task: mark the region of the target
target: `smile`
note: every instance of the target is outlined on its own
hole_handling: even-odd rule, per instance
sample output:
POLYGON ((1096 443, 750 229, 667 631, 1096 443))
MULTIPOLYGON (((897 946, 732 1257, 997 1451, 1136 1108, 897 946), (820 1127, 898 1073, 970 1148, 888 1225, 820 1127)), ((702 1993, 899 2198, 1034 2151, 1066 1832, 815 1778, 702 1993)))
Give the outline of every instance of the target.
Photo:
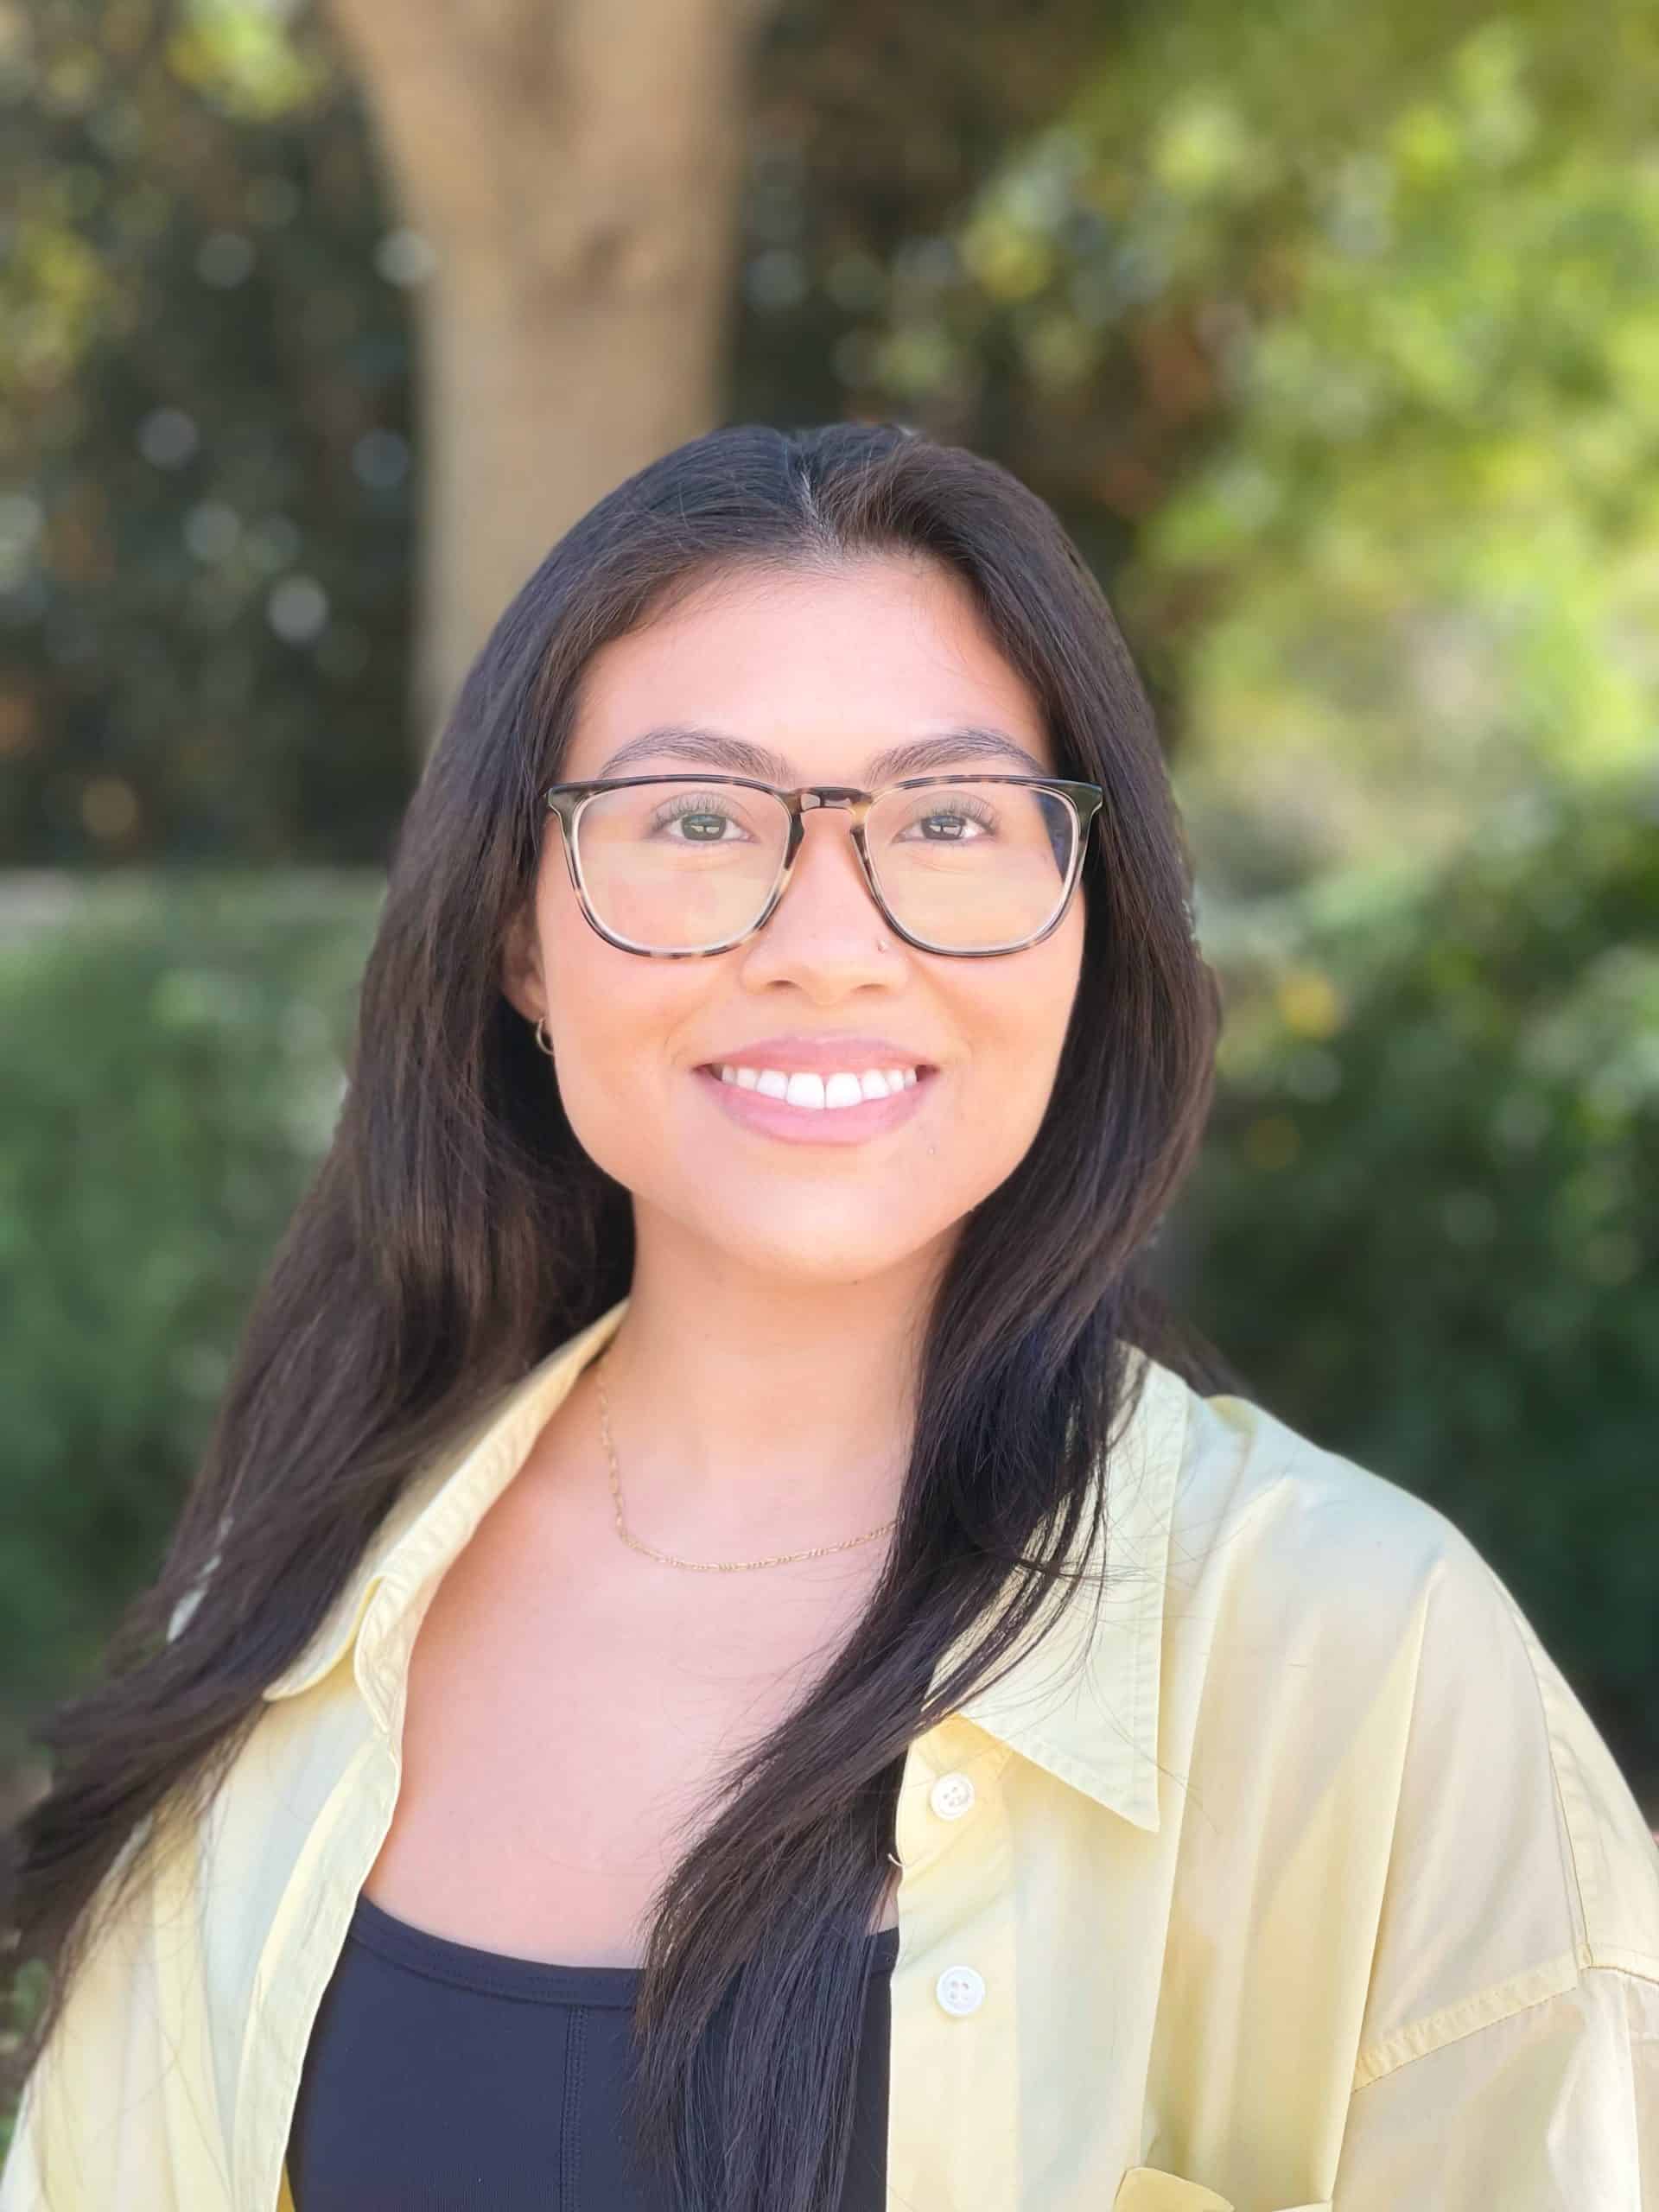
POLYGON ((925 1067, 819 1075, 769 1070, 721 1070, 710 1065, 694 1072, 721 1110, 747 1128, 787 1141, 834 1144, 861 1141, 892 1129, 910 1119, 930 1092, 938 1071, 925 1067))

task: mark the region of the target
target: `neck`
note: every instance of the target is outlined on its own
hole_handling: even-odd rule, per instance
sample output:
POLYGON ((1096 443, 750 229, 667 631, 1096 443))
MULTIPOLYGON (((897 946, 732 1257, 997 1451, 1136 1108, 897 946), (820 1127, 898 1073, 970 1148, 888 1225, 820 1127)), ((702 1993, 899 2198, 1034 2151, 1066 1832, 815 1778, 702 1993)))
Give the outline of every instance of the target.
MULTIPOLYGON (((847 1541, 895 1517, 909 1459, 918 1328, 915 1281, 790 1287, 726 1283, 685 1295, 637 1266, 627 1311, 603 1357, 604 1387, 628 1531, 658 1550, 695 1560, 755 1558, 847 1541)), ((886 1535, 823 1560, 801 1563, 802 1571, 851 1569, 884 1548, 886 1535)), ((577 1386, 588 1396, 594 1451, 603 1465, 596 1389, 591 1372, 577 1386)))

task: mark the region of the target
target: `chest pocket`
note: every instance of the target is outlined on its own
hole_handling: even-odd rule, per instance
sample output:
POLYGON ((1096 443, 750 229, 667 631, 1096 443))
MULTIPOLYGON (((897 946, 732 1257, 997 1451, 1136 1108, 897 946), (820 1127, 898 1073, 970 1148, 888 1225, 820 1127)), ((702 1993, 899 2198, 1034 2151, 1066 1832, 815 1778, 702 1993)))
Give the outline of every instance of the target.
MULTIPOLYGON (((1149 2167, 1141 2166, 1125 2171, 1113 2202, 1112 2212, 1236 2212, 1231 2201, 1202 2184, 1149 2167)), ((1332 2212, 1330 2199, 1279 2209, 1279 2212, 1332 2212)))

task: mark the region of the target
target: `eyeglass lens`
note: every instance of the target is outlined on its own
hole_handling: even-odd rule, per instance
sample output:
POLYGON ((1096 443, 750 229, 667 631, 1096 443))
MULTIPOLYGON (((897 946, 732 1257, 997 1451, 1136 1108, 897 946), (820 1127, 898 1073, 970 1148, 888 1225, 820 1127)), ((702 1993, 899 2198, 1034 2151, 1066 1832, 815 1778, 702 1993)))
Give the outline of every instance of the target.
MULTIPOLYGON (((590 906, 609 934, 642 950, 690 950, 741 938, 754 925, 779 876, 787 842, 790 816, 785 804, 764 791, 687 779, 653 780, 594 794, 577 810, 576 864, 590 906)), ((1056 914, 1071 872, 1077 817, 1064 795, 1006 782, 947 784, 889 791, 871 808, 866 825, 869 857, 881 893, 898 923, 911 935, 942 950, 1011 950, 1038 934, 1056 914)))

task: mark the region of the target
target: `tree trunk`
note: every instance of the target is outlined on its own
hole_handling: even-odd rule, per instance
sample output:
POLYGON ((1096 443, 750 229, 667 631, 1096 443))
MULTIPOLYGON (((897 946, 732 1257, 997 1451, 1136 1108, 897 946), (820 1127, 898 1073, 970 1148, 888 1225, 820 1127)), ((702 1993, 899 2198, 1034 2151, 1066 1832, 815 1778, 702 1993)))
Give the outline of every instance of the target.
POLYGON ((729 306, 735 281, 749 48, 775 0, 334 0, 334 15, 356 54, 403 219, 432 249, 436 268, 418 287, 420 464, 423 485, 412 717, 418 768, 493 621, 552 543, 595 499, 640 466, 718 422, 729 306))

